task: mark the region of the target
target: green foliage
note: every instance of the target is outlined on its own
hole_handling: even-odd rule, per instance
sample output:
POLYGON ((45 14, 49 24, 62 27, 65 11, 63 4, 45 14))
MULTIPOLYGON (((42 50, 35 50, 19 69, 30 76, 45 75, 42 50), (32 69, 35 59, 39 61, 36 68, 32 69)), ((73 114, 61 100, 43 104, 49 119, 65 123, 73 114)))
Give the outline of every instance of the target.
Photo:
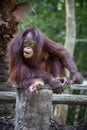
POLYGON ((21 21, 18 27, 19 31, 26 27, 27 25, 31 25, 30 26, 39 28, 40 30, 54 40, 58 42, 60 42, 64 43, 65 39, 65 14, 64 12, 65 6, 63 1, 58 2, 57 0, 56 1, 42 0, 44 1, 38 0, 40 1, 32 0, 31 3, 31 7, 28 13, 26 20, 23 24, 21 21))
MULTIPOLYGON (((53 40, 62 44, 64 44, 65 40, 65 30, 66 32, 65 25, 65 0, 42 0, 33 0, 31 1, 30 2, 31 6, 28 12, 25 13, 27 13, 27 17, 25 21, 26 22, 19 22, 18 28, 19 30, 20 31, 26 27, 28 25, 32 26, 33 27, 37 27, 39 29, 49 37, 53 40)), ((75 2, 75 6, 76 24, 76 39, 81 40, 80 44, 78 43, 79 45, 76 44, 75 53, 75 60, 77 65, 79 69, 83 74, 83 75, 87 77, 86 70, 87 72, 87 65, 86 67, 87 61, 87 54, 86 50, 87 42, 84 42, 82 41, 85 40, 87 41, 87 28, 86 30, 87 24, 87 19, 86 21, 87 13, 87 0, 81 1, 83 0, 76 0, 75 2)), ((25 0, 20 0, 18 1, 24 2, 25 0)), ((29 0, 26 0, 27 1, 29 0)))
POLYGON ((76 113, 76 106, 70 105, 68 111, 67 119, 66 123, 70 125, 73 125, 74 118, 76 113))
POLYGON ((77 36, 76 36, 78 40, 77 44, 76 42, 75 55, 75 59, 77 66, 85 78, 86 76, 87 78, 87 27, 86 29, 87 25, 87 19, 86 21, 87 14, 87 10, 86 12, 87 8, 87 2, 86 0, 82 1, 76 0, 75 8, 76 10, 76 28, 77 36))
POLYGON ((77 67, 79 68, 79 72, 80 70, 84 77, 87 77, 87 42, 79 42, 76 44, 75 53, 75 60, 77 64, 77 67))
POLYGON ((77 29, 76 27, 77 34, 77 38, 80 39, 87 39, 87 28, 86 30, 87 24, 87 19, 86 21, 87 15, 87 10, 86 12, 87 8, 87 1, 86 0, 82 1, 79 1, 77 0, 75 8, 76 8, 76 22, 77 24, 76 25, 77 29))

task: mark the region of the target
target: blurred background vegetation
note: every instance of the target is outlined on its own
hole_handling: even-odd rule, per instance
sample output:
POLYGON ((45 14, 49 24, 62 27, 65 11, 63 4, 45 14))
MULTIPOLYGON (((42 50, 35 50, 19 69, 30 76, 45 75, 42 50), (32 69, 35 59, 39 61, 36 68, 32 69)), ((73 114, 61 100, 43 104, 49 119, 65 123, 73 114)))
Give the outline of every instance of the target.
MULTIPOLYGON (((66 19, 65 4, 65 0, 31 0, 29 4, 29 10, 27 11, 26 18, 23 22, 21 20, 18 25, 18 30, 20 31, 28 25, 35 27, 36 27, 39 29, 54 41, 58 42, 63 45, 65 44, 66 28, 66 19)), ((75 0, 75 12, 76 30, 76 39, 74 55, 73 57, 74 57, 76 64, 79 70, 83 75, 86 79, 87 77, 87 64, 86 66, 87 60, 87 19, 86 21, 87 15, 87 0, 75 0)), ((84 106, 69 106, 66 122, 72 124, 78 123, 79 124, 86 124, 87 122, 87 108, 84 106)), ((79 91, 74 91, 70 93, 78 94, 82 93, 79 91)), ((19 0, 19 2, 27 2, 24 0, 19 0)), ((87 94, 87 92, 81 92, 84 94, 87 94)), ((28 3, 28 0, 27 1, 28 3)))
MULTIPOLYGON (((65 0, 54 0, 56 1, 50 0, 31 0, 29 4, 30 6, 28 11, 27 12, 26 16, 26 20, 23 22, 20 21, 18 26, 18 30, 20 31, 28 25, 35 27, 37 27, 39 29, 53 40, 60 43, 60 44, 64 44, 65 42, 66 29, 65 26, 65 16, 66 18, 65 9, 65 0)), ((86 49, 87 45, 87 19, 86 21, 87 15, 87 0, 75 0, 75 9, 76 27, 76 44, 74 56, 75 61, 77 65, 77 66, 81 72, 84 76, 86 79, 87 75, 87 65, 86 67, 87 59, 87 53, 86 49)), ((19 0, 19 2, 26 2, 26 0, 19 0)), ((28 0, 27 1, 28 3, 28 0)))

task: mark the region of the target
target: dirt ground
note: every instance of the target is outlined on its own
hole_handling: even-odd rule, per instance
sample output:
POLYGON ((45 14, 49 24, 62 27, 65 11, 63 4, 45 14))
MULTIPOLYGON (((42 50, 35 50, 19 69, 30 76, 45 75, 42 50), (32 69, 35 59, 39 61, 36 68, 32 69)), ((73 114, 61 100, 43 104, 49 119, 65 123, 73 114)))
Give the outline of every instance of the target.
MULTIPOLYGON (((14 115, 11 115, 9 111, 4 110, 0 110, 0 130, 14 130, 14 115)), ((51 130, 87 130, 87 125, 83 126, 67 126, 69 125, 59 123, 52 119, 51 118, 50 129, 51 130)))
POLYGON ((0 130, 14 130, 14 115, 11 115, 9 111, 5 110, 1 109, 3 110, 0 110, 0 130))
POLYGON ((69 125, 59 123, 52 119, 51 120, 51 125, 50 130, 87 130, 87 125, 83 126, 79 126, 81 125, 77 126, 67 126, 69 125))

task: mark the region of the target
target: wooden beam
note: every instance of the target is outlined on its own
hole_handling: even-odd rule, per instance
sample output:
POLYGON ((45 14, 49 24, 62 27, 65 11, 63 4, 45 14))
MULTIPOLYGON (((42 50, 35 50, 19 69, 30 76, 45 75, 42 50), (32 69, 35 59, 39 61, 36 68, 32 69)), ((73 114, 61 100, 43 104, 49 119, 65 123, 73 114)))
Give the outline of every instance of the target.
MULTIPOLYGON (((79 105, 77 104, 82 105, 87 105, 87 96, 85 95, 80 95, 66 94, 53 94, 53 99, 52 97, 53 103, 54 105, 54 103, 57 104, 66 104, 79 105)), ((9 91, 0 91, 0 103, 3 103, 1 104, 6 103, 15 103, 16 97, 16 91, 15 90, 17 89, 14 90, 15 87, 16 89, 15 85, 13 88, 13 90, 9 91)), ((84 81, 83 84, 75 84, 70 86, 70 89, 83 90, 87 90, 87 81, 84 81)))
POLYGON ((67 94, 53 94, 52 100, 53 102, 53 104, 62 104, 75 105, 87 105, 87 96, 85 95, 81 95, 67 94))
MULTIPOLYGON (((80 95, 66 94, 53 94, 52 100, 53 104, 66 104, 71 105, 69 104, 76 105, 87 105, 87 96, 85 95, 80 95)), ((3 103, 1 104, 6 103, 15 103, 16 97, 16 92, 0 92, 0 103, 3 103)))
POLYGON ((75 84, 70 86, 70 89, 77 90, 87 90, 87 81, 85 81, 81 84, 75 84))
POLYGON ((16 92, 11 92, 3 91, 5 92, 1 91, 0 92, 0 104, 7 103, 7 104, 10 103, 15 103, 16 99, 16 92))

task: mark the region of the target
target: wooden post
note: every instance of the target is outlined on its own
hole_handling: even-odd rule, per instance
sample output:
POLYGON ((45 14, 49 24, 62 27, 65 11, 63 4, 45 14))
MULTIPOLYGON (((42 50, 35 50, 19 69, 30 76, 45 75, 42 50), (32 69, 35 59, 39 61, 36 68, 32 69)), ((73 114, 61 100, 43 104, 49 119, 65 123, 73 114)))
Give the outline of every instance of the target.
POLYGON ((48 89, 48 86, 46 85, 44 85, 44 87, 40 89, 38 94, 30 99, 29 98, 27 90, 23 90, 19 88, 17 89, 16 106, 16 113, 15 126, 15 130, 49 130, 50 120, 51 112, 52 96, 52 90, 48 89))

